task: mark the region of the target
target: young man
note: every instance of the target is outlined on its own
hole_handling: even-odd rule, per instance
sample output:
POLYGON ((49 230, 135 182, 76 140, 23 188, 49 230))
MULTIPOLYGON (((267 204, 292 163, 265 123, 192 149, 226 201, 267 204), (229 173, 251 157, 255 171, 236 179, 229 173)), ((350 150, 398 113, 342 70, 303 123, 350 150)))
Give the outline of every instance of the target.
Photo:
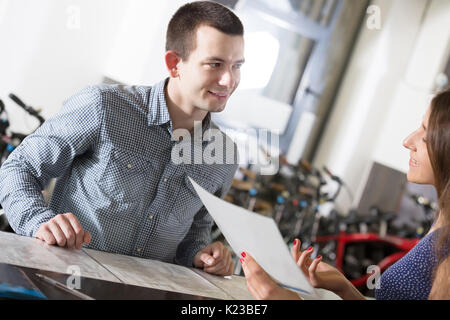
MULTIPOLYGON (((237 17, 224 6, 208 1, 200 1, 184 5, 176 12, 168 25, 165 61, 170 77, 152 87, 142 86, 102 85, 88 87, 66 101, 61 112, 47 121, 12 153, 0 170, 0 201, 15 232, 40 239, 49 244, 80 249, 84 243, 90 248, 203 268, 207 272, 220 275, 232 275, 233 265, 230 253, 220 242, 209 244, 211 227, 213 222, 189 181, 188 175, 213 194, 224 197, 229 190, 237 165, 237 160, 233 163, 174 163, 171 158, 173 148, 183 142, 174 133, 175 129, 193 130, 195 121, 201 123, 202 134, 209 129, 217 129, 210 119, 210 112, 220 112, 239 83, 240 77, 239 69, 244 60, 243 26, 237 17), (58 177, 52 198, 47 207, 40 192, 52 177, 58 177)), ((226 152, 236 152, 235 146, 221 133, 225 139, 226 152)), ((200 153, 212 143, 200 141, 200 153)))

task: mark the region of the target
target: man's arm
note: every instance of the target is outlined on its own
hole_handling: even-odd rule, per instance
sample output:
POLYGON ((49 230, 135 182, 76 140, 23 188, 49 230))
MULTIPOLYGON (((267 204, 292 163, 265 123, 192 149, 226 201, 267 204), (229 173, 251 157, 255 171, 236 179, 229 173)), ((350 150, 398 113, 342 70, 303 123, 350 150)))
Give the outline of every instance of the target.
MULTIPOLYGON (((190 267, 195 266, 200 267, 194 263, 194 259, 197 254, 204 249, 207 248, 211 241, 211 229, 213 224, 213 220, 204 206, 203 206, 195 216, 190 229, 185 237, 178 247, 175 262, 179 264, 185 265, 190 267)), ((227 182, 221 188, 217 195, 224 199, 231 187, 233 177, 238 167, 238 164, 234 164, 232 168, 230 176, 227 182)), ((216 249, 229 252, 222 247, 216 249)), ((217 246, 213 246, 214 251, 217 246)))
POLYGON ((96 87, 88 87, 66 101, 60 113, 49 119, 37 130, 23 141, 11 154, 0 170, 0 202, 4 209, 10 224, 16 233, 33 237, 41 225, 53 218, 58 214, 48 208, 41 192, 46 186, 51 178, 62 176, 72 163, 75 157, 84 153, 93 145, 98 137, 101 120, 101 97, 96 87))
POLYGON ((203 206, 195 216, 192 224, 187 234, 183 240, 178 246, 175 261, 178 264, 184 265, 190 267, 194 267, 194 257, 197 252, 207 246, 211 241, 211 229, 213 224, 213 220, 204 206, 203 206))

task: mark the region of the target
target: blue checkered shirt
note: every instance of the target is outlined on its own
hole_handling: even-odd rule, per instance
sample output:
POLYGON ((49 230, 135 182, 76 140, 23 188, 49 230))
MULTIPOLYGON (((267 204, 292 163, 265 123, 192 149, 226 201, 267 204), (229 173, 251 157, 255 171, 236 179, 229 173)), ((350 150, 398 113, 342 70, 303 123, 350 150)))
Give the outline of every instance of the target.
MULTIPOLYGON (((64 102, 61 112, 49 119, 36 131, 25 139, 11 154, 0 170, 0 202, 4 209, 10 224, 16 233, 33 237, 40 226, 57 214, 71 212, 77 217, 84 229, 92 234, 92 241, 86 247, 104 251, 153 259, 190 266, 196 253, 211 242, 212 219, 198 197, 187 177, 191 177, 212 194, 224 198, 230 187, 238 165, 236 145, 222 132, 223 152, 211 151, 211 144, 220 141, 217 137, 209 141, 189 141, 193 151, 195 142, 210 158, 207 163, 176 163, 170 159, 173 147, 180 143, 188 143, 189 139, 174 141, 170 116, 166 104, 164 90, 167 79, 153 86, 96 85, 87 87, 64 102), (55 176, 57 180, 51 200, 46 204, 41 192, 55 176), (230 151, 235 153, 233 161, 210 162, 222 154, 224 158, 230 151)), ((202 133, 209 129, 218 129, 208 115, 202 123, 202 133)))

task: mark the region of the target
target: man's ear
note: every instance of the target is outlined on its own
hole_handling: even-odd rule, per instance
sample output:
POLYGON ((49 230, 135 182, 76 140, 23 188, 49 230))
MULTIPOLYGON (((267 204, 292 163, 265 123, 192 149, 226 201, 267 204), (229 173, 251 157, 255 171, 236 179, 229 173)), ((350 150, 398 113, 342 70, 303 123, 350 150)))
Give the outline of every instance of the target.
POLYGON ((165 57, 165 63, 171 77, 175 78, 179 76, 178 64, 181 60, 181 58, 174 51, 170 50, 166 52, 165 57))

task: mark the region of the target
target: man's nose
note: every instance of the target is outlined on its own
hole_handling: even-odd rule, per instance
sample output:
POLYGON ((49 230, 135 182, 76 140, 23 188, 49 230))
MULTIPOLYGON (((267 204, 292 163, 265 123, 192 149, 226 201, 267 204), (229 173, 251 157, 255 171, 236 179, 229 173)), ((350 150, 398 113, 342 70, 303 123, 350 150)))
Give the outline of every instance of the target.
POLYGON ((220 85, 228 88, 228 89, 232 89, 234 86, 236 81, 232 71, 228 70, 226 70, 226 71, 222 73, 220 79, 219 83, 220 85))

